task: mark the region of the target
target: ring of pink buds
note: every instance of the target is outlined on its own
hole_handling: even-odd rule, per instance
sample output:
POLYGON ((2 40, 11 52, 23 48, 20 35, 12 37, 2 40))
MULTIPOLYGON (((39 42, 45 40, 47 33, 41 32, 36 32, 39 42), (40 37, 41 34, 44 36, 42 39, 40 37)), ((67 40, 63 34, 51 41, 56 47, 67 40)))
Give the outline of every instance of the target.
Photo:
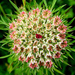
POLYGON ((36 9, 29 11, 29 13, 25 11, 20 12, 20 13, 15 20, 11 23, 9 23, 10 27, 9 26, 10 32, 10 37, 12 41, 13 39, 13 48, 12 48, 14 53, 18 55, 19 55, 18 58, 19 61, 25 62, 29 64, 29 67, 33 69, 36 68, 38 69, 39 68, 42 66, 44 66, 44 68, 50 68, 52 67, 54 62, 53 59, 55 60, 56 58, 56 60, 60 59, 63 51, 67 45, 66 36, 65 38, 66 34, 67 26, 63 24, 63 21, 59 15, 54 15, 50 10, 46 9, 47 10, 43 9, 40 9, 36 8, 36 9))

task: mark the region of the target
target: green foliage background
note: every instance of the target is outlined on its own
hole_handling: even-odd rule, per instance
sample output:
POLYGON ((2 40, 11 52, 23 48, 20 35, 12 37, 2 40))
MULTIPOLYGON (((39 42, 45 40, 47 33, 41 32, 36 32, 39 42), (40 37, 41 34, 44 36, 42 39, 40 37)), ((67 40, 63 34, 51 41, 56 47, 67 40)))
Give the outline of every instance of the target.
MULTIPOLYGON (((75 0, 57 0, 55 7, 55 9, 64 4, 66 4, 66 5, 62 10, 61 8, 61 12, 65 12, 63 11, 70 6, 71 6, 70 10, 65 13, 69 16, 66 16, 67 19, 68 17, 68 22, 73 18, 75 17, 75 0)), ((11 58, 7 58, 5 59, 0 59, 0 75, 18 75, 18 73, 20 70, 21 69, 18 70, 16 68, 14 72, 13 70, 11 74, 10 72, 12 69, 12 65, 10 68, 9 63, 10 63, 12 59, 11 58)), ((9 20, 7 20, 6 16, 7 18, 7 14, 9 14, 13 13, 14 15, 15 10, 11 4, 10 4, 9 0, 1 0, 3 1, 0 0, 1 1, 0 4, 0 18, 1 20, 1 15, 6 22, 10 21, 9 20)), ((61 68, 58 69, 61 71, 66 75, 75 75, 75 52, 71 52, 71 54, 74 59, 72 59, 68 57, 68 60, 64 60, 67 61, 71 66, 72 67, 69 66, 65 66, 67 65, 60 63, 62 64, 61 68)), ((6 39, 5 38, 5 37, 7 34, 8 33, 7 28, 5 29, 3 29, 5 26, 1 24, 0 25, 0 40, 6 39)), ((6 51, 5 52, 4 48, 1 48, 1 42, 0 45, 0 56, 6 55, 10 53, 6 51)), ((22 6, 22 0, 12 0, 18 7, 22 6)), ((48 5, 50 5, 51 7, 51 5, 53 1, 54 0, 46 0, 48 5)), ((27 2, 31 4, 32 7, 34 5, 32 0, 26 0, 27 2)), ((75 29, 74 25, 75 27, 75 21, 72 21, 74 22, 70 25, 73 27, 74 27, 74 29, 75 31, 75 29)), ((36 0, 38 4, 42 1, 40 0, 36 0)), ((5 48, 10 48, 8 46, 8 45, 4 45, 5 48)), ((73 45, 70 46, 73 47, 75 50, 75 45, 74 47, 75 42, 73 45)), ((55 73, 55 75, 59 75, 61 74, 55 73)), ((72 33, 74 36, 74 30, 72 33)), ((27 5, 26 7, 28 7, 27 5)))

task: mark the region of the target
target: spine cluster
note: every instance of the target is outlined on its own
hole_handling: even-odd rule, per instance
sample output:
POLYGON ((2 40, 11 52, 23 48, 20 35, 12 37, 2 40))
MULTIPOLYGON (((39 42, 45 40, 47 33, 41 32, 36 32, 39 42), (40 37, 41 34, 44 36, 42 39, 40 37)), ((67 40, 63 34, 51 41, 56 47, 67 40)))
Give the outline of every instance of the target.
POLYGON ((48 67, 46 68, 51 68, 53 64, 53 59, 54 59, 58 60, 57 59, 61 58, 62 50, 64 50, 67 45, 67 42, 65 37, 66 35, 67 26, 63 24, 63 19, 62 21, 58 15, 57 16, 53 16, 53 15, 50 10, 46 9, 47 10, 42 9, 42 10, 37 8, 33 10, 28 13, 24 11, 22 11, 12 23, 9 23, 10 27, 9 26, 10 30, 10 38, 14 41, 13 46, 14 44, 13 49, 14 53, 19 54, 19 58, 18 56, 19 61, 26 62, 28 63, 30 68, 34 69, 35 68, 39 68, 41 66, 48 67))

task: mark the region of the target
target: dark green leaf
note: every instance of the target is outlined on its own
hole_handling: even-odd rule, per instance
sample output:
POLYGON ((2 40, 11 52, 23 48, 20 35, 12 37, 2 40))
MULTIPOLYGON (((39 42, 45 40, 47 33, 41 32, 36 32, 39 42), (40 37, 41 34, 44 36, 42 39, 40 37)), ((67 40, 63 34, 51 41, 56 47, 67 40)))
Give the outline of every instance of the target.
POLYGON ((59 7, 55 10, 52 11, 52 13, 54 13, 58 11, 63 8, 63 7, 67 4, 63 5, 59 7))
POLYGON ((0 57, 0 59, 6 58, 14 54, 10 54, 5 56, 0 57))
POLYGON ((67 61, 61 60, 60 61, 66 65, 72 66, 66 62, 67 61))
POLYGON ((53 0, 52 6, 50 10, 52 11, 53 8, 57 0, 53 0))
POLYGON ((5 17, 6 17, 6 15, 0 3, 0 9, 5 17))
POLYGON ((26 0, 22 0, 23 6, 25 7, 26 0))
POLYGON ((63 12, 62 13, 61 15, 64 15, 67 11, 71 9, 72 6, 71 6, 68 8, 63 12))
POLYGON ((75 19, 75 16, 69 23, 70 26, 71 24, 75 19))
POLYGON ((13 7, 20 13, 19 8, 10 0, 9 0, 13 7))
POLYGON ((73 59, 73 58, 68 51, 65 50, 65 51, 69 57, 73 59))
POLYGON ((61 71, 55 68, 53 69, 58 73, 62 75, 64 75, 61 71))
POLYGON ((47 10, 47 7, 48 9, 47 4, 46 0, 43 0, 43 1, 47 10))
POLYGON ((39 9, 40 9, 43 3, 43 0, 39 3, 39 7, 38 5, 39 9))

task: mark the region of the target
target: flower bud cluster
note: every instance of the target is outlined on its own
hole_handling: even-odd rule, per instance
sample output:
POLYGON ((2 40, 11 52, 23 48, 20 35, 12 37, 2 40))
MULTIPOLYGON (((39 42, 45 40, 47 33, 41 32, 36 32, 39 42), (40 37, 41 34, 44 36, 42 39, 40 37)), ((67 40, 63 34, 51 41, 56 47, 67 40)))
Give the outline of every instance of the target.
POLYGON ((19 58, 18 56, 19 61, 26 62, 28 63, 30 68, 34 69, 35 68, 39 68, 41 66, 48 67, 46 68, 51 68, 53 64, 53 59, 54 59, 58 60, 57 59, 61 58, 62 50, 64 50, 67 45, 67 42, 65 36, 66 36, 65 32, 66 34, 67 27, 68 26, 64 25, 62 21, 64 21, 57 15, 58 16, 53 16, 53 15, 50 10, 46 9, 47 10, 43 9, 42 10, 37 8, 33 10, 28 13, 24 11, 23 11, 18 15, 17 19, 16 19, 11 23, 9 23, 10 27, 9 26, 10 30, 10 38, 14 41, 13 45, 14 45, 13 49, 14 53, 19 54, 19 58))

